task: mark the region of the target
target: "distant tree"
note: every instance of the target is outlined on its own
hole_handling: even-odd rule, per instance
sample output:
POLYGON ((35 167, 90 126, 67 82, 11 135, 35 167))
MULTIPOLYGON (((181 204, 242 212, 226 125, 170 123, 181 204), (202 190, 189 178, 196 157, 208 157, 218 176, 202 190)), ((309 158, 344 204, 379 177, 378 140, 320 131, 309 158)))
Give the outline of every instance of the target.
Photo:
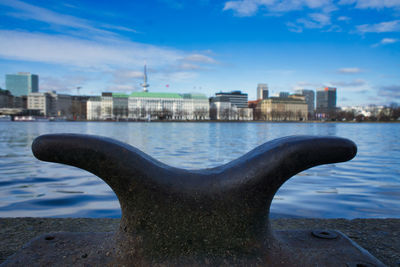
POLYGON ((220 119, 223 120, 229 120, 230 113, 230 109, 226 108, 222 110, 221 109, 220 115, 220 119))

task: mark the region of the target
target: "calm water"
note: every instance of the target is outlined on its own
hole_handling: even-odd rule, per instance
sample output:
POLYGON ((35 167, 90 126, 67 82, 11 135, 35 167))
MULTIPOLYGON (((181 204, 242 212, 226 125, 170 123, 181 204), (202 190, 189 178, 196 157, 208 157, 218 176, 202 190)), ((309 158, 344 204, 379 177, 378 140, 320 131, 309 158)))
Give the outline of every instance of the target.
POLYGON ((120 217, 119 204, 116 197, 108 186, 101 180, 88 172, 72 167, 57 164, 41 162, 33 157, 30 147, 35 137, 48 133, 81 133, 108 136, 133 145, 162 162, 179 167, 193 169, 219 166, 242 155, 260 144, 279 137, 298 134, 339 136, 351 139, 358 145, 358 155, 350 162, 320 166, 305 171, 292 178, 281 187, 273 202, 271 210, 274 216, 287 216, 337 218, 347 218, 400 217, 400 124, 286 123, 112 123, 90 122, 40 122, 34 123, 0 122, 0 217, 37 216, 48 217, 120 217))

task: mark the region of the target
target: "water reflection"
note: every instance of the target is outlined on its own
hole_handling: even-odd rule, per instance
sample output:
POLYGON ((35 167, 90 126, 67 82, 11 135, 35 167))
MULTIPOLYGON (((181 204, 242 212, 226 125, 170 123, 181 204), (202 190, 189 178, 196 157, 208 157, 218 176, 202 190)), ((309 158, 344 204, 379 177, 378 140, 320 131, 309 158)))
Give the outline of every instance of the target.
POLYGON ((119 203, 109 187, 101 180, 88 172, 64 165, 41 162, 34 158, 30 149, 31 142, 39 135, 49 133, 78 133, 108 136, 130 144, 161 161, 177 167, 193 169, 214 167, 230 161, 242 155, 258 145, 270 140, 284 136, 299 134, 310 135, 335 135, 350 138, 358 144, 358 156, 350 162, 321 166, 304 171, 288 181, 279 191, 275 197, 271 209, 273 216, 306 217, 322 217, 326 218, 341 217, 347 218, 366 217, 400 217, 400 135, 400 124, 389 124, 297 123, 118 123, 98 122, 94 123, 80 122, 27 123, 5 122, 0 124, 0 216, 59 216, 116 217, 120 216, 119 203))

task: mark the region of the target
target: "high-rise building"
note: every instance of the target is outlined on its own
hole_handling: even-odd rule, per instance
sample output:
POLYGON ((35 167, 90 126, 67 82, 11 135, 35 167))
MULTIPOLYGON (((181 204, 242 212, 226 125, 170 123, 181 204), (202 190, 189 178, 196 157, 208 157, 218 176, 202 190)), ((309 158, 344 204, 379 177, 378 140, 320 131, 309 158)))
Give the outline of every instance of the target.
POLYGON ((16 74, 7 74, 6 77, 6 89, 10 91, 13 96, 20 96, 27 95, 31 93, 34 93, 39 91, 39 79, 38 75, 33 74, 25 72, 20 72, 16 74))
POLYGON ((301 95, 305 97, 305 100, 308 106, 308 114, 312 117, 314 113, 315 107, 315 95, 314 90, 304 89, 298 89, 300 90, 296 90, 295 93, 301 95))
POLYGON ((216 93, 216 96, 226 96, 229 100, 230 103, 238 108, 247 108, 248 106, 248 94, 243 93, 240 91, 233 91, 231 92, 222 92, 216 93))
POLYGON ((260 83, 259 85, 258 83, 257 90, 257 100, 262 99, 268 99, 269 95, 268 86, 267 84, 260 83))
POLYGON ((325 87, 317 90, 316 112, 317 118, 329 118, 330 115, 336 111, 336 92, 337 92, 336 88, 330 87, 325 87))

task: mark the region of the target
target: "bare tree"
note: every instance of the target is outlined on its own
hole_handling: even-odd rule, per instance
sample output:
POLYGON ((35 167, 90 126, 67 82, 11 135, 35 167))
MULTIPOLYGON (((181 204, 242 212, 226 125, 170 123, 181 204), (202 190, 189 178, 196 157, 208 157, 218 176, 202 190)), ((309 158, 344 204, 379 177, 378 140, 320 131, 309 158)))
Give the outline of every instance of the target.
POLYGON ((229 120, 230 112, 231 111, 227 108, 226 108, 222 110, 221 109, 220 115, 220 119, 225 120, 229 120))

